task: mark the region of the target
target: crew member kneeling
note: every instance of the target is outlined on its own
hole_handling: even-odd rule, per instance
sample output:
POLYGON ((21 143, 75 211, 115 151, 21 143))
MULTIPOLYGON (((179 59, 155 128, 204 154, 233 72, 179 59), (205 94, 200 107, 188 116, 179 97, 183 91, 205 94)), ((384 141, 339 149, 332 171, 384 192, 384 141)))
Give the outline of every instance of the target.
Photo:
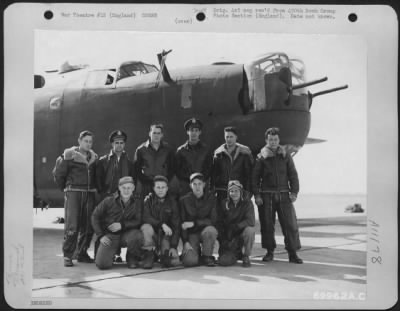
POLYGON ((212 255, 218 233, 215 227, 217 219, 216 206, 216 198, 214 192, 208 193, 205 192, 205 182, 204 175, 200 173, 195 173, 190 176, 190 186, 192 191, 187 194, 180 199, 180 211, 182 226, 182 231, 181 235, 183 243, 182 260, 184 266, 194 266, 200 264, 200 254, 202 254, 201 259, 202 264, 209 266, 215 266, 215 260, 212 255))
POLYGON ((160 259, 162 267, 167 267, 176 266, 180 264, 177 248, 179 241, 180 229, 179 231, 180 223, 179 211, 175 199, 168 195, 168 178, 159 175, 154 177, 153 186, 154 193, 150 193, 144 200, 143 219, 143 224, 141 228, 144 236, 144 242, 143 249, 145 249, 143 264, 143 268, 150 269, 153 267, 154 259, 154 252, 160 252, 160 259))
POLYGON ((231 180, 228 184, 228 198, 224 199, 218 209, 218 229, 219 237, 218 239, 220 244, 219 251, 219 264, 223 266, 227 266, 235 264, 238 259, 242 259, 242 265, 248 268, 251 264, 249 257, 251 254, 255 238, 255 219, 253 203, 251 201, 248 197, 243 195, 243 185, 237 180, 231 180), (244 247, 244 252, 241 251, 244 247))
POLYGON ((98 246, 96 251, 95 262, 99 269, 107 269, 112 267, 114 256, 119 247, 127 247, 126 261, 129 268, 135 268, 139 267, 139 262, 141 258, 143 241, 143 235, 140 230, 142 205, 141 200, 133 198, 133 193, 135 188, 133 178, 128 176, 120 178, 118 189, 120 191, 113 196, 105 198, 95 209, 92 215, 92 225, 98 239, 96 243, 98 246))

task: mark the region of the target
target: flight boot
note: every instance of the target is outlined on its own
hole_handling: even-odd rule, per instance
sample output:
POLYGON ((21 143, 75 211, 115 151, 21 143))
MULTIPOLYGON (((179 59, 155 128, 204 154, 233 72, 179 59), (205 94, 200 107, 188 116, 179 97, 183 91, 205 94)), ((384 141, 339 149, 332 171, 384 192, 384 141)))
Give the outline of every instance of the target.
POLYGON ((249 267, 251 266, 251 262, 249 256, 243 256, 242 259, 242 266, 245 267, 249 267))
POLYGON ((269 262, 273 261, 274 257, 274 255, 273 251, 268 250, 266 254, 262 259, 262 261, 267 262, 269 262))
POLYGON ((64 267, 70 267, 74 266, 72 259, 73 258, 65 257, 64 258, 64 267))
POLYGON ((160 261, 161 267, 166 268, 168 268, 172 266, 171 262, 171 258, 168 250, 165 250, 163 254, 160 255, 160 261))
POLYGON ((145 250, 144 252, 142 264, 142 268, 145 269, 151 269, 153 268, 154 260, 154 251, 152 250, 145 250))
POLYGON ((127 253, 126 256, 127 267, 130 269, 133 269, 140 268, 140 257, 132 255, 127 253))
POLYGON ((122 263, 123 261, 120 255, 114 255, 113 262, 116 263, 122 263))
POLYGON ((135 259, 131 259, 133 260, 129 260, 127 263, 127 267, 130 269, 133 269, 140 268, 140 264, 138 260, 135 259))
POLYGON ((303 262, 303 260, 302 259, 298 257, 296 252, 289 252, 289 262, 291 263, 302 264, 303 262))
POLYGON ((202 256, 202 261, 203 265, 210 267, 214 267, 216 264, 216 262, 214 256, 202 256))

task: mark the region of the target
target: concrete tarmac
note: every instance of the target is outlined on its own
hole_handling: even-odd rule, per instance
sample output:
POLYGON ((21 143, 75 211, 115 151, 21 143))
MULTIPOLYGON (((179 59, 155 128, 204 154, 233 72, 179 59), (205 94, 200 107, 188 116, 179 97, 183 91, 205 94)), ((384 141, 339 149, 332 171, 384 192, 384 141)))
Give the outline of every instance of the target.
MULTIPOLYGON (((34 212, 34 259, 32 296, 44 298, 124 298, 151 299, 156 303, 157 299, 236 299, 321 299, 321 295, 338 294, 352 295, 356 299, 365 299, 366 285, 366 213, 358 214, 343 213, 343 204, 341 209, 327 214, 315 210, 298 215, 302 248, 297 254, 304 260, 304 264, 293 264, 288 262, 287 254, 283 247, 283 237, 277 220, 276 229, 277 246, 274 262, 266 263, 261 260, 266 251, 261 248, 259 229, 251 258, 252 266, 248 268, 241 267, 241 260, 233 267, 204 267, 163 269, 157 263, 152 270, 136 269, 128 269, 125 263, 117 264, 110 270, 98 270, 94 264, 76 263, 74 267, 64 267, 61 246, 63 238, 63 225, 51 223, 55 218, 63 215, 63 210, 56 208, 34 212)), ((93 257, 93 248, 88 252, 93 257)), ((122 249, 123 259, 126 249, 122 249)), ((217 258, 217 247, 214 252, 217 258)))

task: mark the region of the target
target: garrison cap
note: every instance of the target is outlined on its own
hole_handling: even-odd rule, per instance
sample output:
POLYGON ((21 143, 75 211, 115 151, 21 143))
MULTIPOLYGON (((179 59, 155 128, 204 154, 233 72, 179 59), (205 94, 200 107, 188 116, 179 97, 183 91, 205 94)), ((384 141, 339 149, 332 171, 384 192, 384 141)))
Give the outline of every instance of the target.
POLYGON ((204 181, 204 175, 201 173, 197 172, 190 175, 190 182, 191 184, 194 179, 198 179, 202 181, 204 181))
POLYGON ((158 181, 162 181, 168 184, 168 178, 164 176, 160 175, 156 175, 153 180, 154 183, 158 181))
POLYGON ((271 127, 273 128, 268 128, 265 133, 265 137, 266 139, 268 135, 279 135, 280 129, 276 127, 271 127))
POLYGON ((116 139, 123 139, 126 143, 127 137, 126 133, 120 130, 116 130, 112 132, 111 133, 109 136, 109 140, 111 143, 116 139))
POLYGON ((119 186, 121 186, 125 184, 130 183, 134 184, 134 181, 132 177, 130 176, 125 176, 119 179, 119 186))
POLYGON ((190 128, 197 128, 201 130, 203 126, 202 122, 198 119, 194 118, 191 118, 184 123, 184 127, 187 132, 190 128))

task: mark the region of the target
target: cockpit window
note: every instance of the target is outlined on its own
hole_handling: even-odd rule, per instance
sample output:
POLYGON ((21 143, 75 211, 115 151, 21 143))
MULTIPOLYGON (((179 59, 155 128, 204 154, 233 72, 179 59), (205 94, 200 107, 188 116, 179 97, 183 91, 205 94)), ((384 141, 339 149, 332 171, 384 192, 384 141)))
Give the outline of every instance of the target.
POLYGON ((277 55, 277 57, 275 58, 269 57, 264 60, 259 62, 255 64, 256 67, 266 73, 270 73, 279 72, 279 70, 283 67, 288 67, 288 59, 282 55, 277 55))
POLYGON ((118 80, 120 80, 129 77, 135 76, 139 76, 152 72, 156 72, 159 70, 153 65, 151 65, 140 62, 134 62, 130 63, 126 63, 121 65, 118 72, 117 79, 118 80))
POLYGON ((115 68, 97 70, 93 70, 88 73, 85 84, 85 88, 106 88, 115 87, 115 82, 124 78, 136 76, 139 76, 153 72, 159 72, 156 66, 139 62, 128 62, 121 64, 117 71, 115 68))
POLYGON ((99 88, 112 86, 115 79, 115 75, 116 75, 115 69, 111 69, 107 70, 98 70, 90 71, 86 80, 85 87, 88 88, 99 88))
POLYGON ((289 59, 287 55, 283 53, 269 53, 261 56, 249 63, 245 65, 245 71, 247 76, 249 97, 251 105, 248 109, 250 111, 261 111, 273 108, 269 107, 270 101, 266 100, 266 93, 269 91, 265 88, 270 84, 266 83, 266 79, 274 76, 282 82, 282 91, 285 92, 286 84, 287 86, 300 84, 305 82, 304 72, 305 73, 303 61, 296 59, 289 59))
POLYGON ((267 74, 276 73, 280 71, 281 69, 285 67, 290 69, 292 76, 292 84, 303 83, 305 82, 304 73, 304 65, 302 61, 298 59, 289 59, 287 55, 282 53, 273 53, 257 60, 252 63, 256 71, 260 74, 267 74))

